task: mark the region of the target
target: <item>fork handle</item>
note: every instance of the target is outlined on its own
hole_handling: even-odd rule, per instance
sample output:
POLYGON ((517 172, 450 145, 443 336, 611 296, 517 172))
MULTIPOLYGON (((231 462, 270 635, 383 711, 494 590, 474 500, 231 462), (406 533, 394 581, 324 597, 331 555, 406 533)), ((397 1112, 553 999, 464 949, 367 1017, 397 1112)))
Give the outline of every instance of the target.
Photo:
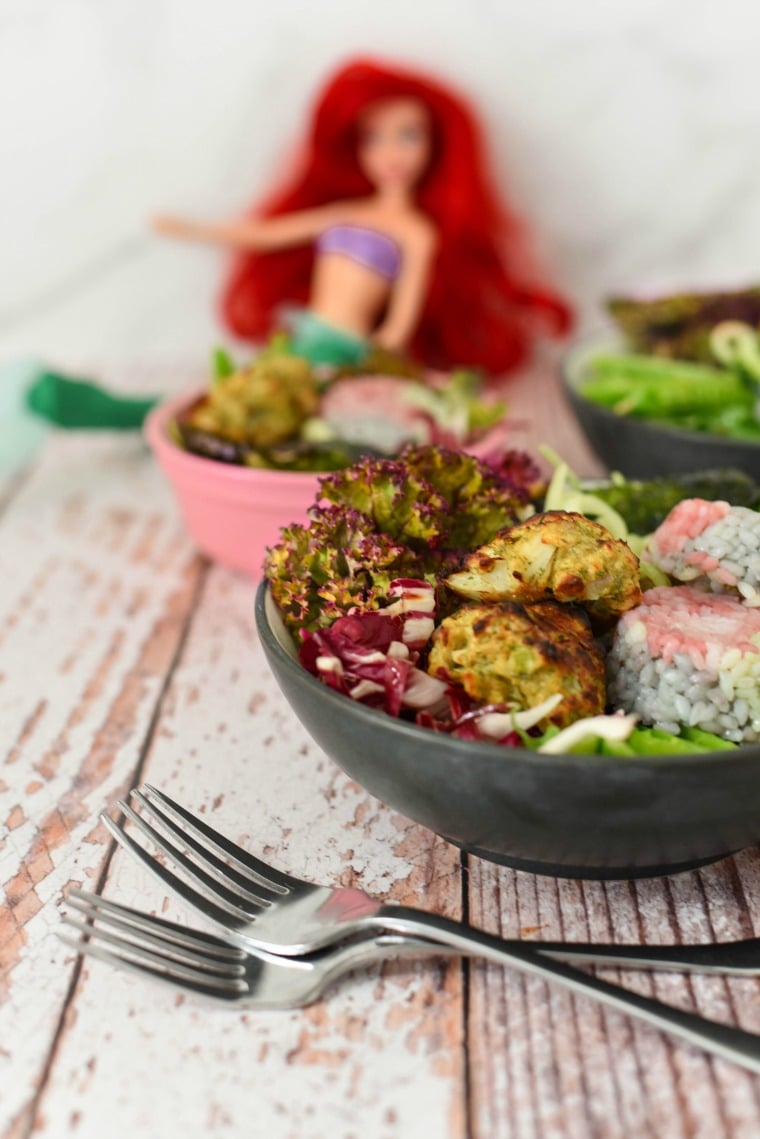
POLYGON ((503 941, 507 946, 521 945, 570 964, 582 963, 638 969, 657 969, 684 972, 760 975, 760 938, 750 938, 721 943, 676 945, 594 944, 545 941, 503 941))
POLYGON ((478 956, 495 963, 511 965, 525 973, 555 981, 576 994, 588 995, 613 1008, 635 1016, 651 1024, 756 1072, 760 1072, 760 1036, 732 1026, 709 1020, 697 1014, 676 1008, 577 970, 538 951, 533 944, 510 942, 472 928, 463 929, 459 923, 438 915, 420 912, 408 908, 385 905, 373 917, 373 924, 382 924, 384 929, 434 940, 461 953, 478 956))
MULTIPOLYGON (((527 948, 569 964, 586 964, 648 970, 655 969, 682 972, 732 974, 750 976, 760 976, 760 937, 749 938, 706 944, 647 945, 628 943, 594 943, 498 938, 499 944, 506 948, 527 948)), ((408 916, 417 916, 424 911, 385 902, 382 909, 382 921, 401 913, 408 916)), ((461 922, 454 924, 457 930, 467 936, 476 928, 461 922)))

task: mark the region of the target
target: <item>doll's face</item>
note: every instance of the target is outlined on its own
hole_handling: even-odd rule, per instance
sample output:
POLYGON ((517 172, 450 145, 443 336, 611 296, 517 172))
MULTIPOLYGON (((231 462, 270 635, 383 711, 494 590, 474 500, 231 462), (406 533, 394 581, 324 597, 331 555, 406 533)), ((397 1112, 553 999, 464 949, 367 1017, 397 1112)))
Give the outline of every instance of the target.
POLYGON ((421 101, 411 98, 386 99, 371 106, 363 113, 359 122, 358 157, 360 168, 376 189, 411 190, 423 175, 430 159, 431 143, 431 129, 429 112, 421 101))

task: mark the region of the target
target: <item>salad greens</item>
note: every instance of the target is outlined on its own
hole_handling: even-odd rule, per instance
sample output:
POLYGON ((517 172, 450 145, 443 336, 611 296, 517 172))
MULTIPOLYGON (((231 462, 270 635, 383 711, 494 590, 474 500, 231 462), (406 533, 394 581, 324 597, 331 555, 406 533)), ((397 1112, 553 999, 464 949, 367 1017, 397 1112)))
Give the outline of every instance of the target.
POLYGON ((760 508, 760 484, 743 471, 728 468, 658 477, 648 480, 628 479, 618 472, 612 471, 607 482, 589 485, 578 478, 551 448, 542 445, 539 451, 555 470, 544 498, 544 509, 559 509, 583 513, 605 525, 614 536, 626 540, 649 534, 661 524, 672 508, 685 498, 699 498, 709 501, 726 500, 733 505, 760 508))
POLYGON ((583 397, 620 415, 654 420, 682 428, 753 440, 760 439, 760 424, 757 413, 760 378, 760 336, 754 328, 737 321, 725 321, 712 328, 709 338, 712 363, 625 352, 600 354, 589 361, 587 375, 578 388, 583 397))
POLYGON ((437 388, 420 384, 410 385, 404 395, 405 402, 426 412, 441 430, 464 439, 470 434, 484 432, 498 423, 506 414, 506 404, 502 402, 486 402, 480 399, 480 380, 476 373, 460 370, 452 373, 444 387, 437 388))
MULTIPOLYGON (((394 578, 425 578, 431 580, 464 552, 489 540, 499 529, 516 521, 529 501, 529 491, 513 472, 502 473, 472 456, 438 447, 409 445, 396 460, 364 458, 345 471, 337 471, 320 479, 319 498, 329 504, 311 508, 311 526, 296 524, 282 530, 280 543, 269 551, 265 571, 285 623, 294 632, 324 628, 353 607, 376 609, 381 605, 394 578)), ((537 473, 531 463, 518 468, 529 480, 537 473)))
POLYGON ((362 455, 392 455, 406 442, 423 441, 459 446, 479 441, 505 417, 506 404, 481 398, 481 378, 473 372, 459 371, 450 375, 424 374, 402 359, 371 353, 362 371, 316 368, 293 352, 288 336, 276 334, 248 365, 238 365, 226 349, 218 346, 211 355, 211 380, 207 391, 179 414, 170 427, 170 435, 179 446, 202 457, 252 468, 317 472, 344 469, 362 455), (383 403, 381 419, 367 410, 367 400, 383 403))
POLYGON ((605 305, 608 312, 634 352, 674 359, 715 362, 709 339, 713 328, 721 322, 740 322, 760 330, 760 287, 753 286, 737 290, 701 293, 682 292, 649 299, 618 296, 610 298, 605 305))
MULTIPOLYGON (((349 469, 322 477, 317 504, 310 510, 311 524, 286 527, 278 544, 268 551, 265 573, 283 620, 298 644, 301 663, 321 681, 349 697, 431 729, 466 739, 526 747, 546 754, 663 755, 734 748, 734 744, 699 729, 683 727, 679 736, 637 724, 635 717, 618 713, 581 718, 566 728, 540 728, 563 695, 557 691, 539 705, 515 710, 510 704, 478 704, 459 686, 426 671, 432 634, 450 602, 443 581, 465 553, 487 543, 496 532, 528 517, 535 507, 581 513, 600 522, 634 548, 642 549, 646 536, 631 529, 631 520, 664 508, 671 496, 692 497, 693 489, 672 479, 630 484, 619 476, 612 481, 616 502, 605 500, 606 487, 588 488, 552 450, 542 447, 542 454, 555 468, 550 482, 537 491, 536 468, 526 455, 510 453, 497 469, 470 456, 436 447, 408 446, 395 461, 364 458, 349 469)), ((702 477, 717 492, 735 479, 756 499, 757 486, 734 472, 708 472, 702 477)), ((669 578, 643 563, 641 576, 651 584, 669 584, 669 578)))
POLYGON ((634 717, 617 714, 577 721, 561 731, 551 727, 542 737, 534 738, 525 732, 522 745, 545 754, 595 754, 624 757, 643 755, 676 755, 721 750, 733 750, 737 745, 718 736, 700 729, 684 726, 678 736, 655 727, 638 726, 634 717))

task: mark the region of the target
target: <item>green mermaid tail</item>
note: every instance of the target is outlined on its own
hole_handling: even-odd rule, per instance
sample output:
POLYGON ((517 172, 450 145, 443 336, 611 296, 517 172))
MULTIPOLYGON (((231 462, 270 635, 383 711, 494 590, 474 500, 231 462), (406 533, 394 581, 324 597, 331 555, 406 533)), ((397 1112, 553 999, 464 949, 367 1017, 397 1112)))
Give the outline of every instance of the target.
POLYGON ((159 397, 129 397, 117 395, 92 382, 48 371, 38 361, 26 360, 12 363, 0 369, 0 474, 11 474, 31 461, 52 427, 75 429, 138 430, 159 397))
POLYGON ((157 397, 131 397, 119 396, 90 381, 80 380, 44 370, 38 374, 25 393, 26 406, 35 413, 56 426, 71 429, 91 429, 132 430, 139 429, 148 413, 157 402, 157 397))

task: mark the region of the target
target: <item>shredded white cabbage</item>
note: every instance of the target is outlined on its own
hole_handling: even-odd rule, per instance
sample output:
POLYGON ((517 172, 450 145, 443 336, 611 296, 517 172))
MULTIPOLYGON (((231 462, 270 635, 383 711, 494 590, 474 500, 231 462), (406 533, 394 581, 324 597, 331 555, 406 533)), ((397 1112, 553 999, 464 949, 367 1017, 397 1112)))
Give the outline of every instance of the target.
POLYGON ((477 729, 480 734, 495 739, 501 739, 511 731, 520 730, 528 730, 553 711, 562 700, 562 694, 556 693, 537 706, 517 712, 493 712, 485 713, 477 718, 477 729))
POLYGON ((626 741, 637 724, 637 715, 618 713, 589 717, 576 721, 558 733, 536 750, 544 754, 561 754, 588 740, 601 739, 616 742, 626 741))
POLYGON ((607 503, 592 491, 584 488, 579 478, 559 456, 548 446, 540 446, 539 451, 555 468, 546 493, 544 504, 544 510, 558 510, 579 513, 600 523, 616 538, 629 541, 629 529, 623 517, 607 503))

